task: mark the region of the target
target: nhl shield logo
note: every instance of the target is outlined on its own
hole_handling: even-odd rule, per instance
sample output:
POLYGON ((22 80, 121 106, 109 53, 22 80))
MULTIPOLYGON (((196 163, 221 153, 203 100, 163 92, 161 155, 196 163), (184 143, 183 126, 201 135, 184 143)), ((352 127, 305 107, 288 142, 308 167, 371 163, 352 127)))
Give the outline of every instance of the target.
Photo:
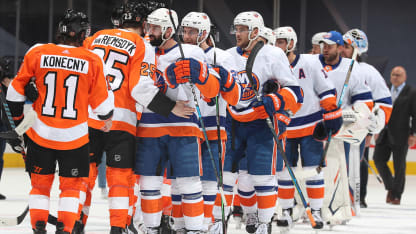
POLYGON ((120 162, 121 160, 121 155, 116 155, 118 154, 114 155, 114 159, 116 162, 120 162))
POLYGON ((72 169, 71 170, 71 175, 75 177, 79 175, 79 173, 78 168, 74 168, 72 169))

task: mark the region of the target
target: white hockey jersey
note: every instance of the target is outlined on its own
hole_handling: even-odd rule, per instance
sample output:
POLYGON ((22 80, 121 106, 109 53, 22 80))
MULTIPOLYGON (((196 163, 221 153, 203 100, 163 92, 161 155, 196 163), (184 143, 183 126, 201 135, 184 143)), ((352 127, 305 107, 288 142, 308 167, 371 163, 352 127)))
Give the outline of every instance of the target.
MULTIPOLYGON (((293 115, 300 108, 303 98, 300 87, 290 67, 287 57, 281 49, 270 45, 264 45, 255 58, 252 70, 252 76, 256 87, 260 94, 262 93, 263 85, 267 80, 276 79, 282 87, 279 92, 282 95, 285 102, 285 110, 289 110, 293 115)), ((255 94, 246 73, 246 65, 248 54, 238 47, 234 47, 226 50, 231 54, 236 65, 236 76, 241 87, 241 96, 237 105, 227 107, 232 117, 239 122, 249 122, 254 120, 267 118, 269 116, 259 116, 258 114, 252 106, 252 102, 256 100, 255 94)))
MULTIPOLYGON (((179 117, 173 114, 166 118, 147 109, 144 109, 137 131, 137 136, 142 137, 160 137, 165 135, 176 136, 196 136, 202 138, 202 134, 200 130, 199 122, 196 111, 192 117, 188 119, 179 117)), ((189 83, 180 85, 174 89, 169 88, 163 76, 165 69, 171 64, 176 62, 181 56, 178 44, 169 49, 165 50, 156 49, 156 62, 157 66, 156 75, 156 82, 158 87, 165 92, 166 96, 175 101, 180 100, 185 101, 189 101, 188 105, 195 108, 193 95, 189 83)), ((185 58, 193 58, 199 61, 203 62, 207 61, 206 55, 202 49, 195 45, 183 44, 182 46, 185 58)), ((196 86, 194 85, 195 93, 198 98, 202 95, 196 86)), ((210 73, 214 71, 211 68, 210 73)))
MULTIPOLYGON (((223 67, 230 72, 235 71, 235 65, 231 55, 227 52, 221 49, 217 48, 210 47, 204 51, 207 57, 207 62, 211 65, 219 65, 223 67), (215 56, 215 64, 214 63, 214 54, 215 56)), ((202 100, 199 103, 201 110, 204 123, 207 131, 207 135, 209 140, 217 140, 218 138, 217 134, 216 119, 216 105, 209 105, 206 101, 202 100)), ((226 117, 226 109, 227 103, 221 95, 219 95, 219 107, 220 123, 221 139, 225 140, 227 139, 227 135, 225 131, 226 117)))
MULTIPOLYGON (((373 100, 370 88, 366 84, 360 69, 359 64, 355 63, 352 70, 349 82, 342 101, 342 108, 344 109, 351 106, 356 102, 361 102, 366 103, 370 110, 371 110, 373 106, 373 100)), ((328 75, 327 80, 332 82, 335 87, 337 91, 337 104, 341 95, 341 94, 351 61, 351 59, 345 58, 340 57, 338 63, 334 65, 329 65, 325 63, 323 55, 318 55, 322 66, 328 75)))
POLYGON ((385 124, 387 124, 389 120, 392 110, 392 102, 390 90, 388 88, 384 79, 378 71, 378 70, 371 65, 364 62, 360 62, 360 68, 361 72, 365 75, 366 84, 370 87, 372 94, 373 99, 375 104, 379 106, 383 110, 385 114, 385 124))
POLYGON ((292 118, 290 123, 287 128, 287 138, 297 138, 312 135, 316 123, 322 120, 322 108, 326 110, 333 110, 336 106, 336 93, 334 85, 326 80, 328 76, 321 66, 318 57, 314 55, 304 54, 296 55, 295 60, 290 64, 298 81, 303 91, 304 97, 304 103, 300 109, 292 118))

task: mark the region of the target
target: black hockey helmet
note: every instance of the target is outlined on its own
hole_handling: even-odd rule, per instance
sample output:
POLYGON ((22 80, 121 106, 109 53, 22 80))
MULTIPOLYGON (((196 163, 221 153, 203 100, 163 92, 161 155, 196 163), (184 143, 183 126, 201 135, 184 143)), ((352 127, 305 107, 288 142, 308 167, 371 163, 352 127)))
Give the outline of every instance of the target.
MULTIPOLYGON (((15 59, 14 56, 8 55, 7 55, 0 58, 0 81, 2 81, 6 77, 11 79, 15 77, 14 67, 14 63, 15 59)), ((23 60, 23 57, 18 57, 18 67, 19 67, 23 60)))
POLYGON ((133 22, 137 23, 141 25, 150 13, 159 8, 165 7, 165 4, 160 2, 152 1, 142 1, 138 2, 131 2, 127 3, 120 7, 113 10, 114 15, 117 16, 119 13, 116 11, 121 11, 120 24, 120 26, 128 22, 133 22))
POLYGON ((121 7, 115 7, 112 12, 111 17, 111 21, 114 27, 120 27, 121 25, 121 18, 123 14, 123 6, 119 6, 121 7))
MULTIPOLYGON (((82 32, 85 32, 85 37, 88 37, 90 33, 91 29, 90 28, 90 24, 87 16, 83 13, 72 9, 68 9, 65 14, 64 17, 60 20, 58 28, 58 34, 69 36, 69 37, 80 36, 82 32)), ((82 40, 84 39, 83 37, 82 40)))

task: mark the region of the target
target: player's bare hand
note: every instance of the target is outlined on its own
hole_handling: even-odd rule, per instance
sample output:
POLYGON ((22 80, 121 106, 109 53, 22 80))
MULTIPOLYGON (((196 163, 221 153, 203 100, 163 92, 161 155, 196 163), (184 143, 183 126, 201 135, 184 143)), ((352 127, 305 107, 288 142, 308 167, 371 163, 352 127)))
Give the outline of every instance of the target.
POLYGON ((195 109, 191 107, 188 106, 189 101, 176 101, 176 105, 175 106, 172 110, 172 113, 179 117, 185 118, 189 119, 193 114, 195 111, 195 109))
POLYGON ((104 120, 104 124, 106 124, 100 129, 104 132, 109 132, 112 126, 112 119, 110 118, 106 120, 104 120))

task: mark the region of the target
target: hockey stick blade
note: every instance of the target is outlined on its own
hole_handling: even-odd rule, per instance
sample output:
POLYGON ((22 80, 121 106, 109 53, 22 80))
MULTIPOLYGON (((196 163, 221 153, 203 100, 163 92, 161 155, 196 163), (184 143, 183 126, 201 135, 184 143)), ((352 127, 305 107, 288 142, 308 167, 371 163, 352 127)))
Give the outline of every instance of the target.
POLYGON ((27 206, 23 213, 17 217, 0 217, 0 226, 15 226, 21 224, 24 219, 29 211, 29 206, 27 206))
POLYGON ((15 129, 3 132, 0 132, 0 138, 7 139, 14 139, 18 137, 23 135, 33 124, 35 120, 37 115, 35 111, 31 110, 30 111, 26 113, 24 118, 23 120, 15 129))

